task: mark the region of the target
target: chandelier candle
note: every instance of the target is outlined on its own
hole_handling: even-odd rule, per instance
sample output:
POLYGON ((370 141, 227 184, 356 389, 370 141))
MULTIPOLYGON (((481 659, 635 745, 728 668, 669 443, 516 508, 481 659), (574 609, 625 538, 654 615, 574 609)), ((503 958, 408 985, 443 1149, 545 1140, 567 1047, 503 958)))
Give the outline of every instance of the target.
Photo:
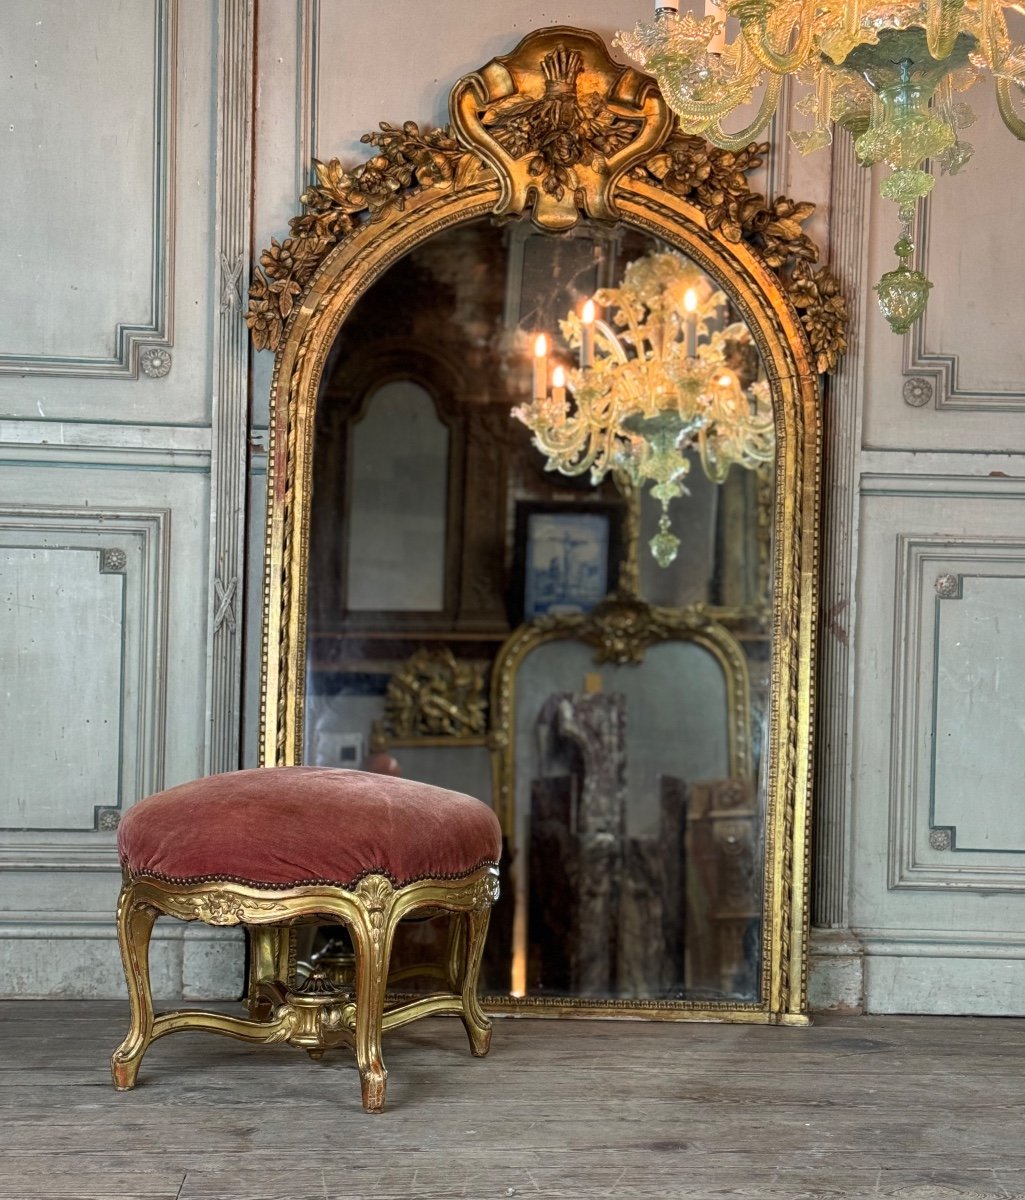
POLYGON ((695 359, 697 352, 697 312, 698 299, 696 289, 688 288, 684 296, 684 307, 686 311, 686 341, 688 358, 695 359))
POLYGON ((581 317, 580 367, 583 370, 593 365, 594 359, 594 326, 596 314, 596 308, 593 300, 588 298, 583 307, 581 317))
POLYGON ((547 340, 544 334, 540 334, 535 338, 533 365, 533 382, 532 393, 535 401, 543 401, 546 397, 548 388, 547 371, 547 340))
POLYGON ((705 0, 704 11, 705 17, 711 17, 720 24, 708 44, 707 50, 708 54, 720 54, 724 51, 726 43, 725 36, 725 24, 727 17, 726 10, 712 0, 705 0))
POLYGON ((554 369, 552 375, 552 401, 555 406, 560 407, 564 407, 566 402, 566 376, 564 368, 558 364, 554 369))

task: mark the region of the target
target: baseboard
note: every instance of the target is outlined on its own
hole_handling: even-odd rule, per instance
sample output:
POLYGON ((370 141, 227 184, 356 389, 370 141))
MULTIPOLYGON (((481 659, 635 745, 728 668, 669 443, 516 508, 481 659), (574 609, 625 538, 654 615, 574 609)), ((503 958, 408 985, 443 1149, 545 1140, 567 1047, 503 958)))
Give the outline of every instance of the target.
POLYGON ((943 1015, 1025 1016, 1025 940, 1020 933, 918 931, 904 930, 861 930, 860 935, 865 947, 865 1008, 868 1012, 943 1015))
MULTIPOLYGON (((105 916, 71 915, 42 920, 38 917, 0 920, 0 998, 67 999, 128 999, 113 921, 105 916)), ((157 921, 149 948, 152 993, 160 1004, 193 999, 232 999, 241 995, 243 951, 241 931, 173 921, 157 921)))
POLYGON ((810 935, 808 997, 811 1012, 830 1012, 856 1014, 864 1011, 864 948, 861 940, 848 930, 813 928, 810 935))

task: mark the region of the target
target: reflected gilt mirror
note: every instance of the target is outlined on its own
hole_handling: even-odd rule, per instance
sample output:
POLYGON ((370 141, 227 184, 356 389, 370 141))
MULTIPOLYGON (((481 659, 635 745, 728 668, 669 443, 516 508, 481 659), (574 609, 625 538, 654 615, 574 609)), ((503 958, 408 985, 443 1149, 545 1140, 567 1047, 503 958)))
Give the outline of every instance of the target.
MULTIPOLYGON (((494 1011, 804 1022, 805 956, 820 379, 844 348, 845 306, 801 226, 812 206, 761 197, 746 177, 764 161, 764 144, 728 154, 679 131, 653 80, 613 61, 596 35, 562 27, 537 31, 452 89, 449 128, 382 125, 364 165, 320 164, 289 237, 264 252, 249 295, 254 345, 276 352, 272 401, 262 747, 264 765, 306 763, 394 773, 474 794, 494 806, 505 831, 502 896, 493 914, 482 984, 494 1011)), ((448 936, 441 920, 411 923, 392 986, 427 988, 448 936)), ((298 952, 345 981, 345 936, 327 933, 298 952)))

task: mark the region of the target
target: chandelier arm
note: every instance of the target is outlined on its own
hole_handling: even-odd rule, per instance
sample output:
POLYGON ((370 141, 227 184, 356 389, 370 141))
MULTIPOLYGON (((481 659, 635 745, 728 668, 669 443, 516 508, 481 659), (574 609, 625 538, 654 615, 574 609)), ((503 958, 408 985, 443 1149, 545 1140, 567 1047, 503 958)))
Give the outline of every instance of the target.
MULTIPOLYGON (((742 103, 743 94, 753 87, 761 66, 751 55, 751 68, 738 70, 733 78, 733 85, 723 98, 716 100, 696 100, 667 70, 654 68, 659 85, 672 109, 690 126, 700 126, 702 131, 709 123, 726 117, 742 103)), ((745 49, 743 38, 739 39, 741 51, 745 49)), ((698 132, 696 128, 688 128, 688 132, 698 132)))
MULTIPOLYGON (((637 360, 641 360, 645 358, 644 352, 645 334, 643 323, 637 321, 635 310, 635 302, 631 304, 629 297, 625 303, 620 300, 619 312, 621 316, 625 318, 627 328, 629 332, 629 337, 633 344, 637 360)), ((628 361, 624 350, 622 362, 628 361)))
POLYGON ((767 77, 765 91, 757 113, 753 121, 743 129, 735 133, 727 133, 722 130, 720 121, 716 121, 705 130, 707 141, 726 151, 735 152, 744 148, 769 124, 777 107, 782 90, 783 76, 771 74, 767 77))
POLYGON ((759 17, 742 23, 742 31, 745 45, 760 65, 772 74, 783 75, 794 72, 807 61, 812 44, 815 10, 815 0, 802 0, 801 15, 791 28, 791 33, 795 25, 798 31, 797 40, 792 50, 780 53, 771 44, 767 17, 759 17))
POLYGON ((1016 111, 1012 91, 1013 81, 1006 77, 996 79, 996 88, 997 104, 1002 120, 1011 133, 1020 140, 1025 140, 1025 119, 1016 111))
MULTIPOLYGON (((939 61, 948 57, 952 51, 959 32, 963 5, 946 0, 928 0, 926 19, 926 35, 928 49, 933 58, 939 61)), ((986 15, 986 3, 982 7, 982 25, 987 24, 986 15)), ((981 37, 980 42, 985 50, 985 43, 981 37)))
POLYGON ((627 356, 618 336, 606 322, 601 320, 595 320, 595 331, 604 338, 612 356, 622 363, 627 362, 627 356))
POLYGON ((539 431, 535 429, 534 434, 535 445, 554 464, 559 472, 568 475, 580 475, 591 469, 597 454, 594 430, 587 431, 575 439, 542 437, 539 431))
POLYGON ((1002 41, 1006 42, 1006 27, 998 0, 980 0, 979 9, 978 32, 979 51, 990 68, 994 67, 999 56, 999 48, 1002 41))
POLYGON ((687 96, 667 78, 659 77, 660 88, 671 102, 670 106, 688 123, 688 133, 691 125, 700 124, 703 128, 705 123, 721 119, 729 114, 737 106, 731 98, 714 102, 695 101, 687 96))

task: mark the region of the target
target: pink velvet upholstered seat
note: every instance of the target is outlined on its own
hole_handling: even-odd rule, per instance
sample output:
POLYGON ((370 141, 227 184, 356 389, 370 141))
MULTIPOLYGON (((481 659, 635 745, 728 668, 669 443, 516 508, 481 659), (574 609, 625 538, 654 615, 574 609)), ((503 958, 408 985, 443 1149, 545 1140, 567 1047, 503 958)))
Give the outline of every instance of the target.
POLYGON ((130 808, 119 825, 118 842, 120 857, 132 876, 147 875, 178 884, 220 880, 278 889, 318 882, 348 888, 370 873, 386 874, 397 888, 417 880, 458 878, 500 860, 501 826, 489 806, 467 795, 407 780, 351 770, 319 767, 279 767, 240 771, 211 776, 154 794, 130 808))

